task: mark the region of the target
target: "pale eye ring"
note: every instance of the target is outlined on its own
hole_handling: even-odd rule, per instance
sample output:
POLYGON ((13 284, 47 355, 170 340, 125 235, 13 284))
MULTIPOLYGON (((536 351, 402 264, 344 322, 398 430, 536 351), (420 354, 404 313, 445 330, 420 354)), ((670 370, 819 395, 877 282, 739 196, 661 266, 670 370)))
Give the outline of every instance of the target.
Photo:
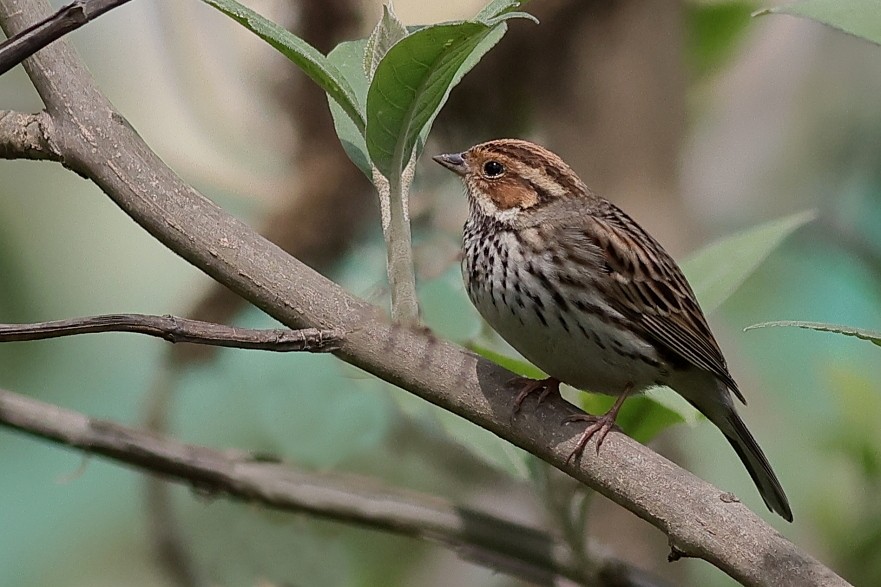
POLYGON ((505 168, 499 161, 491 160, 486 162, 483 166, 483 172, 485 177, 490 178, 495 178, 499 177, 504 174, 505 168))

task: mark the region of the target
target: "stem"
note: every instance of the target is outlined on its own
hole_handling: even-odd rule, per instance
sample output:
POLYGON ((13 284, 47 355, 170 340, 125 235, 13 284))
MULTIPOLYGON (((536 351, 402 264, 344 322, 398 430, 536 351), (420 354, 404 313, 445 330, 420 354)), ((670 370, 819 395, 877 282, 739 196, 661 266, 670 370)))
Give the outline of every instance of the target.
POLYGON ((416 158, 412 158, 400 176, 393 174, 389 180, 373 167, 373 182, 380 196, 383 233, 387 249, 387 270, 392 302, 392 317, 395 322, 406 324, 416 324, 419 320, 419 311, 415 280, 409 212, 409 191, 413 177, 416 158))

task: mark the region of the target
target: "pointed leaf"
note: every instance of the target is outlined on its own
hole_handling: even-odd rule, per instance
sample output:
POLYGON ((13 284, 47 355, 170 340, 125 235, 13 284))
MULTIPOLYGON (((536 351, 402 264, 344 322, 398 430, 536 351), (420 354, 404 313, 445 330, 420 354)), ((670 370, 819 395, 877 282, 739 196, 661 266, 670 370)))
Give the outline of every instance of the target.
MULTIPOLYGON (((505 25, 499 27, 495 27, 492 32, 487 35, 482 39, 464 62, 459 68, 449 86, 450 89, 454 88, 468 72, 472 70, 483 57, 487 53, 501 40, 507 30, 505 25)), ((422 151, 435 117, 439 114, 440 106, 438 108, 424 127, 417 140, 415 155, 418 156, 422 151)), ((441 105, 446 102, 446 97, 441 105)))
MULTIPOLYGON (((482 9, 474 19, 489 25, 490 21, 498 17, 512 12, 524 6, 529 0, 493 0, 482 9)), ((537 21, 532 15, 527 15, 527 17, 537 21)))
POLYGON ((787 14, 809 18, 816 21, 877 44, 881 45, 881 7, 878 0, 802 0, 786 5, 757 11, 754 16, 773 14, 787 14))
MULTIPOLYGON (((353 90, 356 103, 360 111, 364 111, 364 107, 369 83, 362 65, 367 40, 363 39, 355 41, 345 42, 338 45, 328 54, 328 61, 335 66, 353 90)), ((372 181, 372 172, 364 136, 351 119, 337 102, 328 98, 330 108, 337 134, 346 153, 356 166, 372 181)))
POLYGON ((443 100, 449 84, 460 65, 490 27, 479 23, 464 23, 427 26, 403 39, 389 50, 376 69, 368 91, 367 108, 367 145, 372 162, 387 179, 400 174, 410 157, 418 135, 433 113, 443 100))
POLYGON ((547 375, 527 361, 521 358, 515 358, 496 351, 472 341, 465 345, 468 349, 514 373, 524 377, 528 377, 534 379, 542 379, 547 377, 547 375))
POLYGON ((682 267, 705 313, 712 312, 734 292, 783 241, 788 236, 798 228, 816 217, 812 210, 772 221, 715 242, 699 251, 684 262, 682 267))
POLYGON ((244 26, 257 35, 295 63, 333 99, 362 133, 366 125, 363 114, 363 109, 359 109, 353 90, 336 67, 334 67, 322 53, 289 31, 233 0, 201 0, 207 4, 219 10, 244 26))
POLYGON ((869 341, 876 345, 881 346, 881 331, 874 331, 866 329, 824 323, 803 321, 771 321, 752 325, 746 328, 745 331, 761 328, 772 327, 794 327, 826 332, 832 332, 869 341))
POLYGON ((459 22, 424 27, 404 38, 392 47, 378 65, 368 91, 366 141, 371 160, 380 172, 387 178, 399 175, 409 161, 419 138, 430 126, 452 88, 466 72, 462 65, 473 66, 477 61, 471 55, 481 55, 493 45, 484 41, 492 38, 496 43, 506 30, 505 22, 489 26, 480 22, 459 22))
POLYGON ((368 40, 364 55, 364 70, 368 79, 372 77, 380 61, 392 46, 408 34, 407 29, 394 13, 391 4, 384 4, 383 9, 383 15, 377 24, 368 40))

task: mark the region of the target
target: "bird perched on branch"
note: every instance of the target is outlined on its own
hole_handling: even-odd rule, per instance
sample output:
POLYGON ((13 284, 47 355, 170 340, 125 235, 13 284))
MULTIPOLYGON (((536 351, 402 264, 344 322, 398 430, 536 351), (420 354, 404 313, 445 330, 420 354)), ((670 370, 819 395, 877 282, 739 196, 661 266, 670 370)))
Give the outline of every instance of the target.
POLYGON ((745 403, 694 295, 680 269, 659 243, 618 207, 591 191, 560 157, 531 142, 508 139, 481 143, 461 153, 438 155, 433 159, 464 179, 470 212, 465 224, 462 269, 468 295, 484 319, 515 349, 550 376, 542 381, 525 380, 513 403, 515 413, 530 394, 539 393, 539 403, 550 393, 558 393, 561 381, 577 388, 617 396, 615 404, 604 416, 577 415, 568 419, 589 421, 569 459, 577 457, 594 436, 597 450, 613 425, 622 403, 628 396, 662 384, 675 390, 719 428, 743 462, 767 506, 790 522, 793 518, 786 495, 759 446, 737 413, 731 395, 745 403))

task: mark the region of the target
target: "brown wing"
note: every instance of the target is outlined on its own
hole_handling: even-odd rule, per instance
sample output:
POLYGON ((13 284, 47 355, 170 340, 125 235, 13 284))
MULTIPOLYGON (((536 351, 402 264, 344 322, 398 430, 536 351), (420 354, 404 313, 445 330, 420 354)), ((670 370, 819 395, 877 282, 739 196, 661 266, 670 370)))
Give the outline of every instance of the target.
POLYGON ((593 254, 601 253, 604 270, 609 274, 604 282, 609 288, 610 303, 615 304, 620 312, 642 327, 648 336, 690 363, 716 375, 742 402, 746 402, 729 372, 723 355, 711 332, 692 290, 676 263, 657 242, 622 211, 613 205, 604 202, 607 206, 587 217, 580 231, 591 242, 593 254))

